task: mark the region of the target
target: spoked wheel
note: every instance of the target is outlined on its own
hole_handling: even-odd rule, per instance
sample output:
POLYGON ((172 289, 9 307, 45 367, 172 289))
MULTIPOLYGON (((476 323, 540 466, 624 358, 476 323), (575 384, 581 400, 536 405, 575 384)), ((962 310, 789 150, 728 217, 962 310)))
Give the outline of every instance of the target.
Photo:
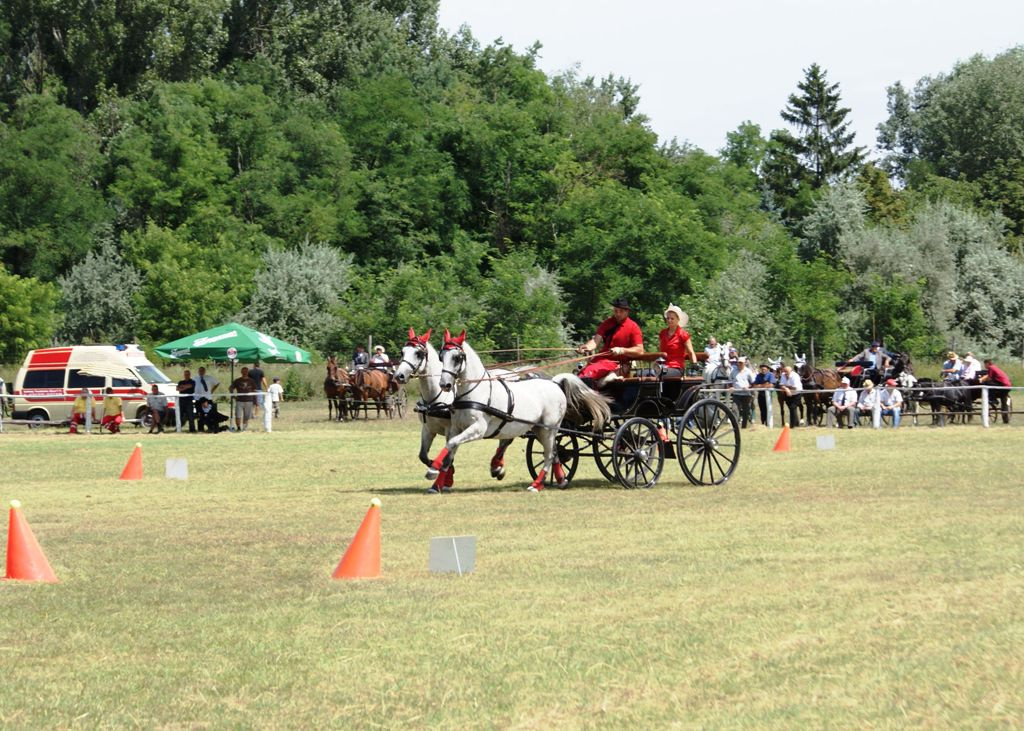
POLYGON ((665 457, 657 427, 654 422, 642 417, 635 417, 626 421, 617 431, 612 444, 612 463, 617 481, 627 489, 638 488, 649 488, 655 485, 662 471, 665 457))
MULTIPOLYGON (((613 464, 612 441, 612 435, 596 434, 593 438, 593 444, 592 453, 596 464, 599 470, 606 479, 611 482, 616 482, 618 481, 613 464)), ((622 420, 612 420, 606 425, 606 429, 617 431, 619 425, 622 420)))
POLYGON ((690 482, 695 485, 718 485, 728 480, 737 465, 740 453, 740 433, 737 421, 732 411, 717 399, 704 399, 694 404, 687 410, 682 418, 677 437, 677 456, 683 471, 690 482))
POLYGON ((395 407, 398 418, 404 418, 407 407, 407 395, 403 387, 394 395, 395 407))
MULTIPOLYGON (((566 482, 565 486, 559 486, 556 481, 553 469, 549 470, 545 478, 545 486, 550 487, 568 487, 578 467, 580 453, 579 440, 575 434, 559 431, 556 437, 555 445, 556 453, 564 471, 566 482)), ((535 480, 544 463, 544 456, 543 445, 532 432, 528 437, 526 446, 528 471, 531 477, 535 480)))

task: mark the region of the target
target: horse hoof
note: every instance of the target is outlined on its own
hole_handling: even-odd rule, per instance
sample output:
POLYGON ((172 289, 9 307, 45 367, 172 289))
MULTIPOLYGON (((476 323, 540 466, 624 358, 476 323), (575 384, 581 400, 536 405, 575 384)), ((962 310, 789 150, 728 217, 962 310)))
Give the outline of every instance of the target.
POLYGON ((534 493, 538 493, 544 489, 543 486, 538 486, 530 485, 527 489, 528 492, 534 493))
POLYGON ((569 484, 569 479, 565 479, 555 484, 560 489, 564 489, 568 488, 569 484))
POLYGON ((505 470, 503 467, 499 469, 491 471, 491 476, 495 479, 499 481, 503 480, 505 474, 505 470))
POLYGON ((429 467, 425 475, 425 479, 431 480, 436 479, 439 473, 438 469, 431 467, 429 467))

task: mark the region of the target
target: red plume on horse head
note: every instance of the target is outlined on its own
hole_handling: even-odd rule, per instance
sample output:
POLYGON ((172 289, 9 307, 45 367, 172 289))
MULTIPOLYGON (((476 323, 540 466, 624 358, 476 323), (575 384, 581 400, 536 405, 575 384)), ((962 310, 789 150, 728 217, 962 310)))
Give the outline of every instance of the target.
POLYGON ((447 327, 444 332, 444 349, 448 349, 457 347, 460 348, 463 346, 466 336, 466 332, 464 328, 458 337, 452 337, 447 327))
POLYGON ((430 328, 421 336, 417 336, 414 329, 410 326, 408 334, 408 343, 413 345, 424 346, 429 342, 432 332, 432 328, 430 328))

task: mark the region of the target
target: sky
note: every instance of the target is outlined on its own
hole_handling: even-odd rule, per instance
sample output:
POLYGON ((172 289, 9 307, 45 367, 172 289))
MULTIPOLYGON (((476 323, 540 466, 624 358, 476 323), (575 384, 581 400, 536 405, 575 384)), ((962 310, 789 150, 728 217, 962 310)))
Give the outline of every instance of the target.
POLYGON ((831 0, 723 0, 697 3, 684 0, 440 0, 440 25, 452 33, 465 23, 483 46, 501 38, 519 52, 540 41, 539 67, 551 76, 576 67, 579 77, 623 76, 639 87, 640 111, 663 142, 676 138, 713 153, 724 147, 726 135, 747 119, 761 126, 763 136, 786 125, 778 115, 812 63, 818 63, 839 89, 857 144, 874 149, 877 125, 886 119, 886 88, 899 80, 910 90, 920 78, 949 72, 957 62, 979 53, 990 57, 1024 42, 1024 3, 1019 0, 862 0, 854 3, 831 0))

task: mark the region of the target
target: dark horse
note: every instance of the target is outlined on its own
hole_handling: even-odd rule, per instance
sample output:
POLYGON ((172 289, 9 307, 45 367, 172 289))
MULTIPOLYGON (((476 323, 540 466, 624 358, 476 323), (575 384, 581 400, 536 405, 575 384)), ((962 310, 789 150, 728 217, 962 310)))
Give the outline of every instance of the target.
POLYGON ((348 415, 347 395, 352 388, 348 376, 343 370, 338 368, 336 358, 332 355, 327 360, 327 373, 324 383, 324 391, 327 398, 329 411, 329 420, 336 419, 343 422, 348 415))
POLYGON ((392 417, 392 412, 387 405, 387 400, 391 394, 397 391, 398 385, 386 371, 373 368, 358 368, 353 374, 351 379, 353 396, 358 406, 362 406, 364 410, 364 415, 368 415, 368 408, 371 403, 376 406, 378 418, 382 409, 392 417))
POLYGON ((824 369, 812 368, 804 361, 800 363, 797 371, 805 391, 804 399, 807 415, 807 424, 819 425, 832 399, 833 391, 841 387, 841 381, 842 375, 835 369, 824 369))

